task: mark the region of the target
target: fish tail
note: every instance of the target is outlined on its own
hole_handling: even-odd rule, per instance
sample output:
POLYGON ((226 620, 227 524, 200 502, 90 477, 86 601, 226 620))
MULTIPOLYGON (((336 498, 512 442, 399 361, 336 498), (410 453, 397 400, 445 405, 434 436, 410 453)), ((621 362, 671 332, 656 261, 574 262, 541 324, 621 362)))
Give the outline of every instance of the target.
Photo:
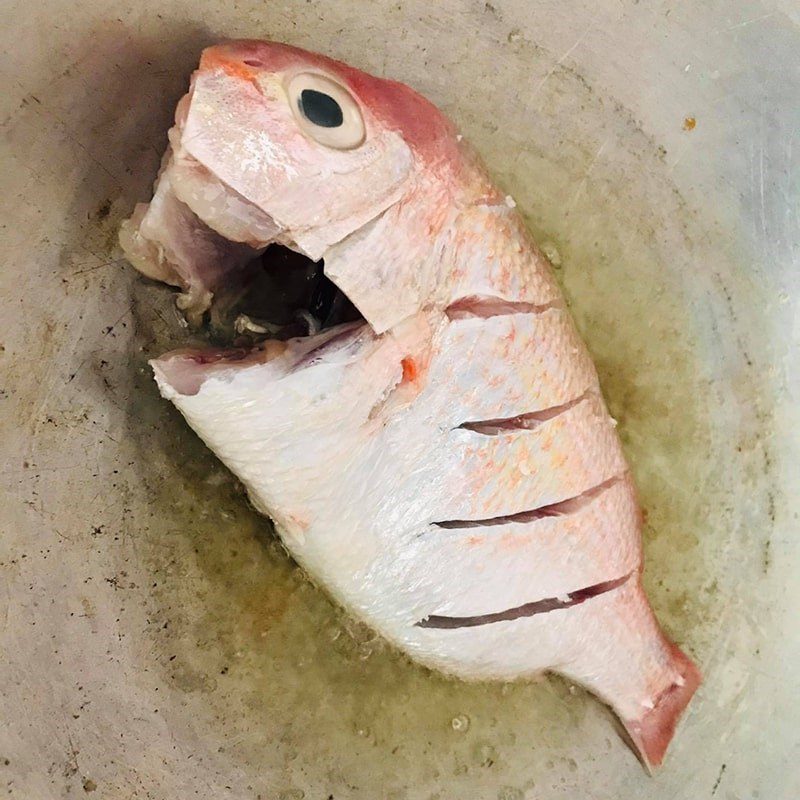
POLYGON ((647 600, 638 574, 633 574, 627 581, 587 601, 576 608, 583 609, 583 615, 575 619, 574 657, 560 666, 557 671, 580 683, 602 699, 615 711, 625 729, 629 743, 647 770, 651 772, 661 764, 680 718, 701 681, 700 672, 690 659, 664 635, 647 600), (591 631, 592 646, 587 646, 587 630, 591 631))
POLYGON ((653 706, 636 719, 621 719, 635 751, 647 770, 651 772, 662 763, 667 748, 674 735, 677 723, 702 680, 700 671, 690 658, 671 642, 665 641, 672 673, 676 676, 672 682, 664 688, 654 701, 653 706))

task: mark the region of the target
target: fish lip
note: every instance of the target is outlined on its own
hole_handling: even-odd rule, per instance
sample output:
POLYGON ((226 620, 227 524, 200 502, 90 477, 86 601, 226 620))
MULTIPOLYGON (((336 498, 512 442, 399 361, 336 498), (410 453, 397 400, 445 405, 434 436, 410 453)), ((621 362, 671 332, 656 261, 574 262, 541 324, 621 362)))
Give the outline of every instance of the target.
POLYGON ((270 339, 250 347, 187 347, 175 349, 149 361, 164 396, 193 396, 199 394, 206 383, 213 378, 229 383, 240 371, 272 365, 275 380, 311 367, 338 351, 352 345, 360 346, 359 337, 365 333, 370 333, 363 341, 374 339, 374 333, 366 321, 362 320, 331 327, 312 336, 298 337, 285 341, 270 339))

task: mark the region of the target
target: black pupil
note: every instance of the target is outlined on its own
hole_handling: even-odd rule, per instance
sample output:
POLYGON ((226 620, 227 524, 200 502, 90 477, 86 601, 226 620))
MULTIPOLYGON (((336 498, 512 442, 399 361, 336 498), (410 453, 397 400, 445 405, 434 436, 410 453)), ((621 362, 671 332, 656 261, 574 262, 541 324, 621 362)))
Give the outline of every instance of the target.
POLYGON ((342 109, 335 99, 329 95, 312 89, 303 89, 300 95, 299 106, 304 116, 312 123, 321 127, 334 128, 341 126, 344 120, 342 109))

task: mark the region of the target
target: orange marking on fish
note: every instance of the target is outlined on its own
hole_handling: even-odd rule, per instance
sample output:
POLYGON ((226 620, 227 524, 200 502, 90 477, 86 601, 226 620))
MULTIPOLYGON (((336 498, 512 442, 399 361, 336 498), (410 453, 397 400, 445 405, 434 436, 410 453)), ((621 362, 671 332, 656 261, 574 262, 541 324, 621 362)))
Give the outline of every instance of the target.
POLYGON ((209 48, 202 54, 200 65, 200 69, 219 69, 225 72, 229 76, 238 78, 251 83, 256 86, 256 71, 242 61, 234 60, 227 57, 214 48, 209 48))
POLYGON ((419 374, 418 367, 414 359, 410 357, 404 357, 401 362, 403 372, 402 375, 402 382, 405 383, 412 382, 416 380, 419 374))

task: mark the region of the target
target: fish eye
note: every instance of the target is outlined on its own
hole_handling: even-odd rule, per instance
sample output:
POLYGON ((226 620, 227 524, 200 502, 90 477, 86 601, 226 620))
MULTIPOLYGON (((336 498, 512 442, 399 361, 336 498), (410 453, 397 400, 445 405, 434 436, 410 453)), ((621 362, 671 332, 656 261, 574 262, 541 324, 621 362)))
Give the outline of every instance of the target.
POLYGON ((358 103, 346 88, 329 77, 316 73, 303 73, 293 77, 289 83, 287 91, 294 116, 302 130, 311 138, 321 144, 336 149, 345 150, 357 147, 364 142, 365 134, 365 126, 358 103))
POLYGON ((335 128, 343 125, 344 117, 340 104, 328 94, 312 89, 303 89, 300 94, 299 101, 299 109, 308 121, 315 125, 328 128, 335 128))

